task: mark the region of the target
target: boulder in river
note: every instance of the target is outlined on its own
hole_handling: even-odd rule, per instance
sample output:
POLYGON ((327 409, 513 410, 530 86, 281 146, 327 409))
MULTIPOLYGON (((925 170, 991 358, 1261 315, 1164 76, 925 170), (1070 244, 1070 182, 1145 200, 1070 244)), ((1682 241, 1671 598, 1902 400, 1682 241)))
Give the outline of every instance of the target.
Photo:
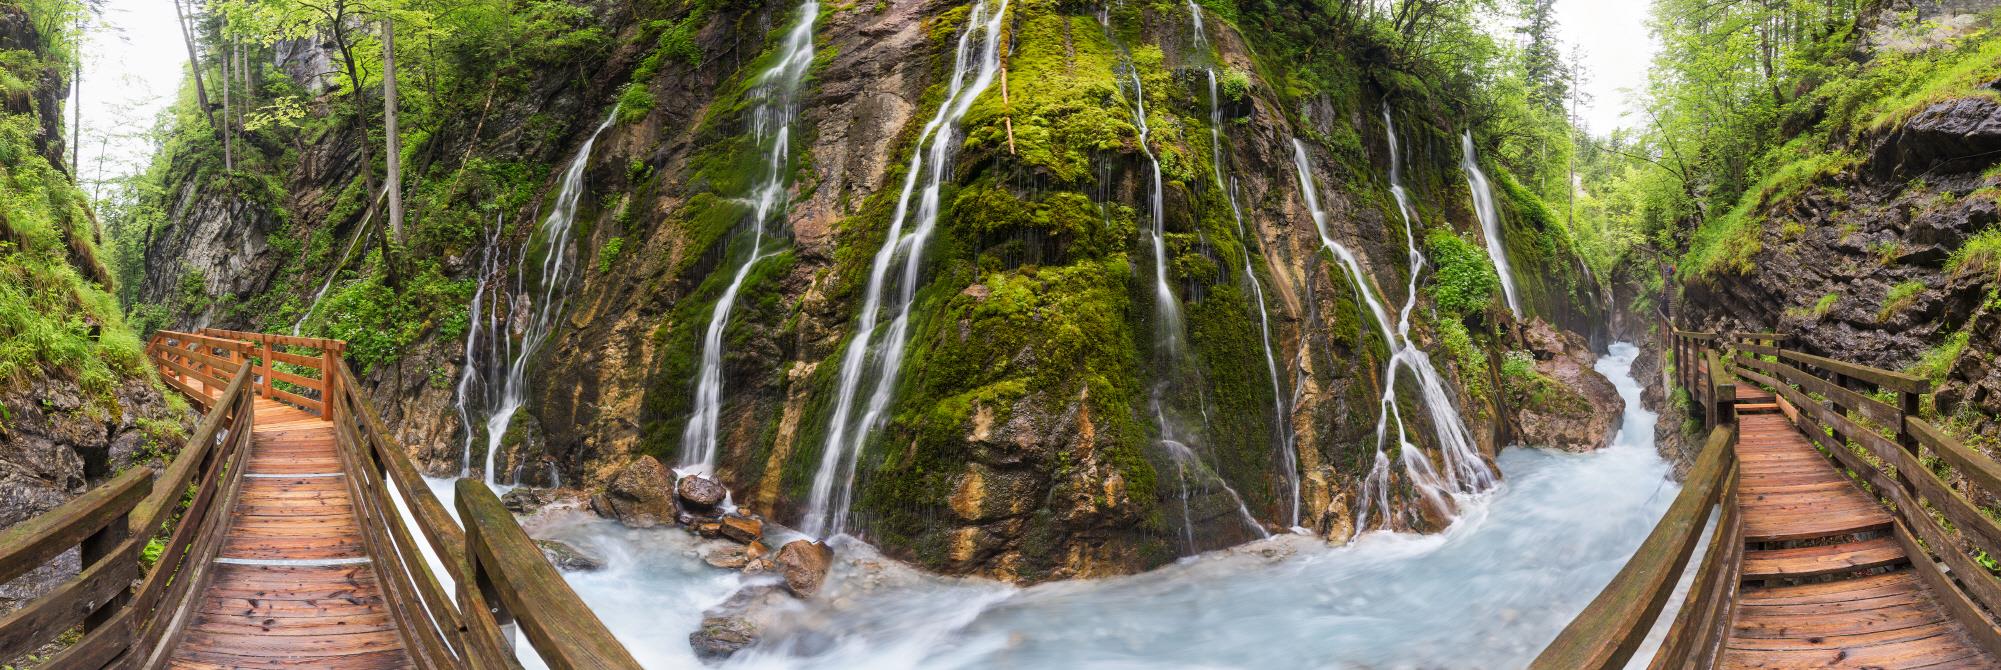
POLYGON ((802 539, 793 541, 780 548, 773 562, 783 576, 787 590, 801 598, 811 597, 820 589, 832 565, 833 555, 832 549, 823 542, 802 539))
POLYGON ((725 659, 753 643, 767 626, 773 624, 789 598, 775 585, 763 584, 743 588, 732 595, 721 604, 704 612, 704 617, 698 630, 689 635, 690 644, 698 657, 710 661, 725 659))
POLYGON ((686 509, 699 512, 704 512, 715 509, 727 496, 727 489, 717 481, 697 475, 688 475, 679 480, 676 490, 681 503, 686 509))
POLYGON ((742 544, 747 544, 758 540, 762 534, 762 521, 757 518, 733 513, 723 517, 719 531, 723 537, 742 544))
POLYGON ((537 488, 524 486, 509 491, 500 498, 504 508, 518 515, 534 514, 542 508, 556 501, 559 496, 554 489, 537 488))
POLYGON ((606 490, 601 507, 595 499, 593 505, 602 515, 608 507, 611 516, 630 527, 649 528, 670 522, 674 517, 674 506, 670 491, 672 486, 671 473, 652 456, 642 456, 626 466, 614 476, 606 490))
POLYGON ((562 570, 581 571, 596 571, 605 567, 605 561, 563 541, 547 539, 538 539, 534 541, 552 565, 562 570))
POLYGON ((1509 379, 1510 401, 1516 405, 1519 430, 1518 440, 1523 444, 1572 452, 1590 452, 1609 445, 1623 413, 1624 403, 1613 384, 1593 368, 1596 358, 1583 338, 1573 333, 1558 330, 1538 318, 1526 328, 1525 338, 1534 357, 1535 379, 1509 379))
POLYGON ((702 554, 703 561, 713 567, 733 570, 743 568, 750 563, 752 559, 748 554, 745 547, 732 544, 724 544, 716 546, 702 554))

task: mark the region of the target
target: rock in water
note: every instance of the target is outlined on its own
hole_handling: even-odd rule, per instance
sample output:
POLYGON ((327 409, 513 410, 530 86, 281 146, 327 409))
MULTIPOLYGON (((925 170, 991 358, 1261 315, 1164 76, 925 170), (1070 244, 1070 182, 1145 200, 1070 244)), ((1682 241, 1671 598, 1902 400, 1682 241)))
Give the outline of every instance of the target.
POLYGON ((552 489, 521 487, 508 492, 500 498, 504 508, 516 514, 532 514, 555 501, 557 497, 556 492, 552 489))
POLYGON ((678 495, 683 505, 690 510, 703 511, 712 510, 724 500, 728 492, 719 482, 697 475, 689 475, 680 479, 677 488, 678 495))
POLYGON ((832 564, 833 552, 825 543, 801 539, 793 541, 780 548, 774 561, 784 578, 786 588, 796 596, 803 598, 810 597, 820 589, 832 564))
POLYGON ((717 568, 734 570, 743 568, 752 560, 743 546, 727 545, 718 547, 703 554, 702 558, 705 563, 717 568))
POLYGON ((1556 329, 1538 318, 1526 328, 1526 340, 1536 359, 1535 369, 1541 380, 1508 380, 1514 391, 1510 400, 1516 404, 1520 430, 1519 441, 1526 445, 1575 452, 1590 452, 1610 445, 1625 405, 1614 385, 1592 367, 1597 359, 1581 336, 1556 329))
POLYGON ((754 642, 758 634, 758 627, 745 616, 713 616, 704 618, 699 629, 688 637, 697 657, 707 660, 718 660, 727 658, 754 642))
POLYGON ((674 504, 670 494, 672 483, 670 471, 651 456, 642 456, 620 470, 606 490, 606 502, 614 517, 626 525, 637 528, 648 528, 670 522, 675 516, 674 504))
POLYGON ((604 560, 586 553, 574 546, 558 540, 538 539, 534 541, 552 565, 562 570, 583 571, 596 571, 605 567, 604 560))
POLYGON ((756 518, 733 513, 725 516, 721 521, 720 534, 724 537, 742 544, 748 544, 756 541, 761 537, 762 527, 762 521, 756 518))

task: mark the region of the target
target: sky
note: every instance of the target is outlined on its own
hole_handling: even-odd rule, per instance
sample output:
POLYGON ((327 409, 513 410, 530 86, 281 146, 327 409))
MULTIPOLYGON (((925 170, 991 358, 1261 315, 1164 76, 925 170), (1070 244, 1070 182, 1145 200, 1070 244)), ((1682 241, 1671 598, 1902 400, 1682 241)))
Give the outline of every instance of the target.
POLYGON ((144 171, 153 146, 144 134, 178 91, 186 59, 186 50, 179 32, 173 6, 169 0, 106 0, 102 13, 86 36, 81 101, 83 140, 80 149, 80 175, 87 191, 91 182, 144 171))
POLYGON ((1626 117, 1634 93, 1645 89, 1647 70, 1657 46, 1647 29, 1646 22, 1650 4, 1647 0, 1558 0, 1557 7, 1559 25, 1568 58, 1570 45, 1582 47, 1586 69, 1584 89, 1591 99, 1579 112, 1588 130, 1596 136, 1609 135, 1615 128, 1638 126, 1638 119, 1626 117))

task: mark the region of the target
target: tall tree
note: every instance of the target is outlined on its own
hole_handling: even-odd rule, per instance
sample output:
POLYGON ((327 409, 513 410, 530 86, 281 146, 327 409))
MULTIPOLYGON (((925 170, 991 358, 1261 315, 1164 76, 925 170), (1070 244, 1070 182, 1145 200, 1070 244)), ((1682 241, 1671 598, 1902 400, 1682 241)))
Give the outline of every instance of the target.
POLYGON ((382 60, 387 179, 386 183, 389 214, 389 225, 398 244, 407 244, 403 224, 403 208, 401 184, 401 159, 398 114, 398 103, 394 48, 394 17, 386 17, 381 20, 382 32, 382 60))
POLYGON ((203 75, 188 12, 183 9, 182 0, 174 0, 178 21, 178 25, 184 38, 190 66, 191 75, 196 91, 198 104, 209 121, 212 129, 221 128, 216 123, 206 93, 203 75))

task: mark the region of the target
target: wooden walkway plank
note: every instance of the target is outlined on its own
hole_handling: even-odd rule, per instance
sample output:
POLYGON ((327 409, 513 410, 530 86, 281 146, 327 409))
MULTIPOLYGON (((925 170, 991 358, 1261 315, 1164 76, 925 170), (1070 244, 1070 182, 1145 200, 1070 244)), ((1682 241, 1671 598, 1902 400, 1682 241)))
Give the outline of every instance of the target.
POLYGON ((368 556, 344 475, 325 476, 342 470, 334 445, 333 425, 296 408, 261 398, 256 401, 257 421, 240 494, 232 512, 215 572, 169 660, 171 668, 327 668, 335 670, 375 670, 413 667, 368 556))
MULTIPOLYGON (((1783 415, 1740 404, 1740 474, 1738 503, 1744 522, 1746 547, 1742 572, 1745 582, 1738 594, 1731 630, 1718 665, 1724 668, 1858 668, 1893 669, 2001 667, 1990 651, 1980 649, 1937 603, 1909 564, 1910 556, 1891 534, 1895 518, 1878 502, 1850 481, 1783 415)), ((1770 404, 1771 393, 1739 386, 1739 401, 1770 404)))

